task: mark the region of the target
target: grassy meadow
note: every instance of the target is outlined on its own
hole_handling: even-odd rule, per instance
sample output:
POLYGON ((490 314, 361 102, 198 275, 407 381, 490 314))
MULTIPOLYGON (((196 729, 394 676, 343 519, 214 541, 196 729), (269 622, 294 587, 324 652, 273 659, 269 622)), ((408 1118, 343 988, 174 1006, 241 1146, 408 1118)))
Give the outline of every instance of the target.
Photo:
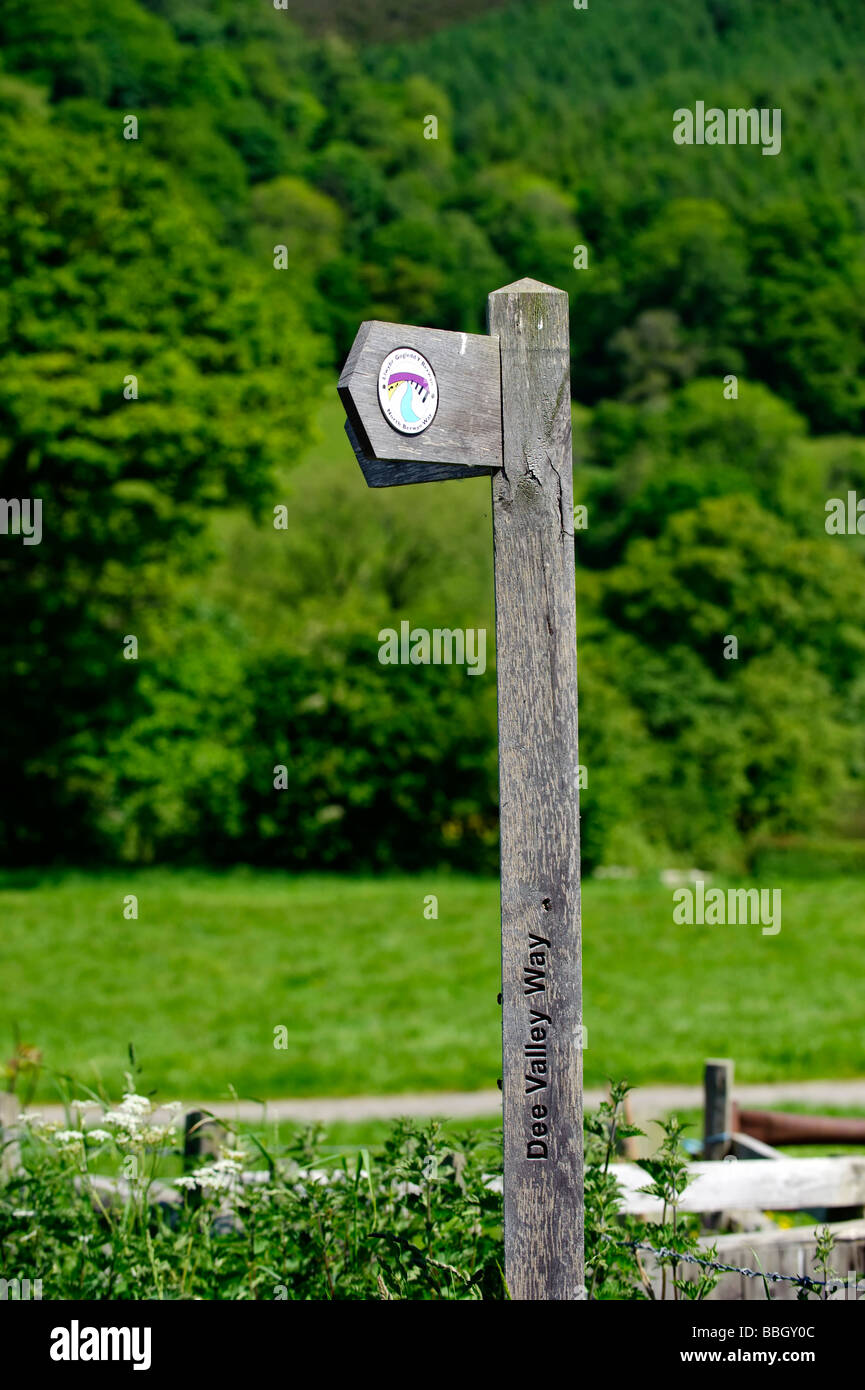
MULTIPOLYGON (((264 1098, 490 1088, 500 1073, 498 887, 496 881, 445 874, 373 878, 151 870, 99 875, 6 873, 0 879, 0 971, 5 985, 0 1008, 0 1038, 10 1054, 16 1025, 22 1040, 42 1049, 46 1066, 39 1093, 49 1099, 54 1073, 117 1089, 131 1042, 142 1070, 139 1084, 166 1099, 215 1099, 229 1095, 264 1098), (138 920, 124 920, 124 898, 138 896, 138 920), (424 918, 424 899, 438 897, 438 919, 424 918), (277 1028, 285 1028, 286 1048, 273 1046, 277 1028)), ((856 1076, 865 1072, 865 1048, 858 969, 865 936, 865 879, 846 878, 813 883, 790 881, 783 886, 783 925, 778 936, 762 936, 759 927, 691 927, 672 924, 672 890, 650 880, 589 881, 584 885, 585 1084, 625 1076, 633 1083, 698 1081, 706 1055, 732 1055, 740 1081, 856 1076)))

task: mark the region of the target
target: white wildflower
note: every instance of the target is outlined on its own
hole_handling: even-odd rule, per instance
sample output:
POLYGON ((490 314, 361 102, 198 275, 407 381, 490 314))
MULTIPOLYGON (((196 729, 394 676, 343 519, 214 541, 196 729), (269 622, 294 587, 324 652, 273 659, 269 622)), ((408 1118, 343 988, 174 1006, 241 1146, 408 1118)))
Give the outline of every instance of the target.
POLYGON ((193 1174, 175 1180, 176 1184, 188 1188, 199 1188, 203 1190, 224 1191, 236 1190, 241 1184, 242 1165, 232 1159, 223 1158, 199 1169, 193 1174))
POLYGON ((148 1098, 140 1096, 132 1092, 128 1092, 123 1094, 123 1100, 120 1109, 132 1114, 143 1116, 150 1115, 152 1107, 151 1102, 148 1098))
POLYGON ((171 1126, 147 1125, 135 1131, 135 1137, 139 1144, 146 1146, 155 1146, 167 1143, 173 1143, 176 1138, 176 1130, 171 1126))
POLYGON ((309 1169, 302 1176, 314 1184, 323 1185, 328 1185, 334 1180, 334 1174, 326 1170, 309 1169))
POLYGON ((55 1142, 63 1146, 70 1146, 84 1143, 84 1136, 80 1131, 74 1130, 61 1130, 54 1135, 55 1142))

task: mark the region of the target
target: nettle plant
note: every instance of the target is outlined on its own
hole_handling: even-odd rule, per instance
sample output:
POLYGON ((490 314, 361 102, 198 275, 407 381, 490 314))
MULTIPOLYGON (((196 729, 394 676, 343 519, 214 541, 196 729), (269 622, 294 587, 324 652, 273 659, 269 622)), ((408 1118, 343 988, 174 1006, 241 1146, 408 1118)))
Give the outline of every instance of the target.
MULTIPOLYGON (((319 1127, 293 1132, 284 1143, 266 1143, 253 1127, 234 1127, 218 1155, 181 1175, 180 1105, 154 1107, 152 1100, 136 1093, 131 1075, 121 1104, 104 1106, 97 1123, 85 1122, 82 1104, 69 1102, 64 1123, 24 1114, 14 1135, 8 1135, 0 1180, 0 1275, 8 1281, 40 1279, 44 1299, 391 1300, 507 1300, 503 1271, 500 1133, 490 1130, 448 1137, 437 1122, 397 1121, 380 1148, 336 1148, 319 1127)), ((641 1163, 649 1178, 644 1190, 662 1202, 662 1221, 649 1223, 624 1214, 612 1164, 624 1141, 642 1133, 622 1115, 628 1086, 621 1082, 586 1124, 585 1217, 586 1298, 596 1300, 674 1298, 703 1299, 718 1277, 682 1257, 714 1258, 699 1242, 697 1220, 677 1210, 689 1178, 679 1121, 667 1120, 658 1153, 641 1163)))
POLYGON ((21 1157, 0 1182, 0 1271, 7 1279, 39 1277, 45 1299, 194 1299, 319 1300, 480 1299, 505 1297, 501 1269, 501 1197, 494 1178, 498 1145, 494 1134, 470 1134, 446 1141, 438 1124, 395 1123, 380 1152, 329 1149, 319 1128, 294 1133, 285 1145, 266 1146, 254 1129, 236 1130, 216 1158, 179 1177, 167 1176, 181 1155, 175 1115, 132 1090, 131 1080, 121 1103, 88 1127, 71 1107, 63 1124, 25 1116, 14 1141, 21 1157))
POLYGON ((662 1123, 663 1141, 654 1158, 640 1160, 651 1181, 641 1190, 663 1202, 662 1222, 647 1222, 620 1213, 621 1195, 610 1165, 624 1140, 643 1136, 643 1131, 626 1121, 623 1112, 625 1098, 631 1089, 625 1082, 611 1084, 610 1098, 586 1119, 585 1216, 585 1244, 588 1299, 665 1299, 669 1269, 674 1299, 703 1300, 717 1284, 717 1275, 707 1271, 690 1280, 681 1275, 682 1256, 691 1255, 713 1260, 716 1251, 699 1246, 699 1219, 678 1213, 678 1202, 689 1180, 687 1158, 682 1141, 683 1127, 674 1116, 662 1123), (656 1289, 643 1261, 641 1248, 650 1246, 659 1253, 652 1256, 661 1271, 660 1291, 656 1289))

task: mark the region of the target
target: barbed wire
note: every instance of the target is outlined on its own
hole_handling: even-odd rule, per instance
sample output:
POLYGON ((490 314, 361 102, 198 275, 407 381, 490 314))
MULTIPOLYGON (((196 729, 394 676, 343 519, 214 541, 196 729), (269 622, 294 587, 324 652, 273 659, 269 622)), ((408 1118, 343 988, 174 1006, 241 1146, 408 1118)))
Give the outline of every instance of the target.
POLYGON ((646 1242, 619 1240, 605 1233, 602 1238, 621 1247, 646 1251, 665 1258, 673 1257, 675 1261, 697 1265, 726 1273, 735 1273, 742 1276, 758 1278, 773 1282, 789 1282, 802 1287, 825 1288, 829 1286, 837 1287, 842 1285, 844 1281, 838 1278, 829 1280, 818 1280, 805 1275, 792 1275, 775 1272, 752 1270, 746 1267, 735 1266, 662 1247, 657 1248, 646 1242))

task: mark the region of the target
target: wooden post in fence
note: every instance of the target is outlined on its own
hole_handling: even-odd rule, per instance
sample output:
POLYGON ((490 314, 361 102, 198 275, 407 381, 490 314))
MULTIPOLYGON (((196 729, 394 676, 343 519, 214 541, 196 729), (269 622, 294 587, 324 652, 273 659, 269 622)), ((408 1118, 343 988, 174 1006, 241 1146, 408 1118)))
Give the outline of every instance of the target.
POLYGON ((369 487, 492 475, 499 727, 502 943, 505 1270, 510 1296, 519 1300, 575 1300, 583 1298, 582 1057, 576 644, 569 369, 568 294, 533 280, 521 280, 488 296, 488 336, 372 321, 361 325, 339 381, 348 435, 369 487))
POLYGON ((717 1160, 729 1153, 731 1147, 734 1063, 728 1059, 708 1059, 705 1064, 704 1079, 704 1123, 703 1156, 704 1160, 717 1160))
POLYGON ((184 1115, 184 1143, 183 1150, 184 1170, 192 1168, 199 1159, 208 1160, 219 1158, 220 1146, 227 1140, 227 1131, 217 1120, 206 1112, 198 1110, 189 1110, 184 1115))

